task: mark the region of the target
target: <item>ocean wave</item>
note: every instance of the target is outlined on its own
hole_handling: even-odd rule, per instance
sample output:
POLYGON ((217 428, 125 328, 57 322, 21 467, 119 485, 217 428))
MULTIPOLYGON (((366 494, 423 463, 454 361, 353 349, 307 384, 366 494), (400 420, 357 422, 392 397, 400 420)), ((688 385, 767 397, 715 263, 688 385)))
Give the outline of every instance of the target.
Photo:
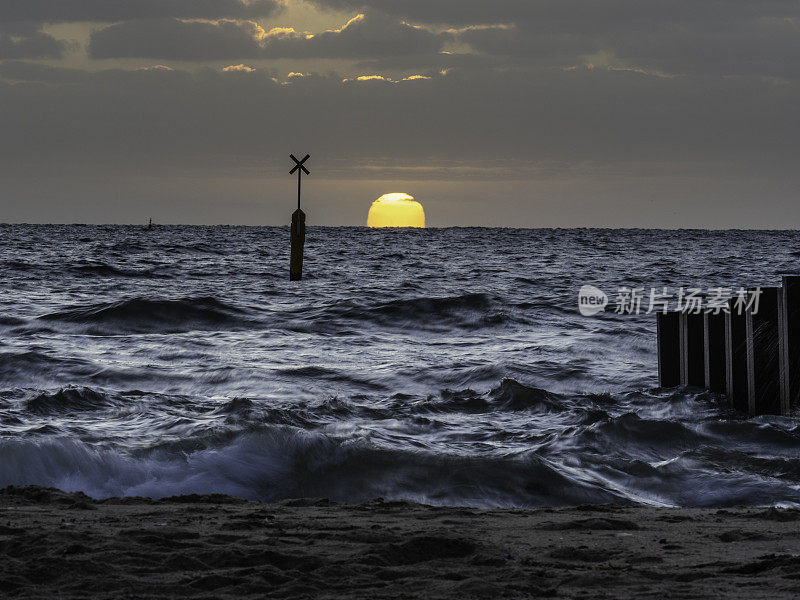
POLYGON ((439 397, 429 399, 425 404, 425 410, 431 412, 459 412, 469 414, 528 411, 529 412, 559 412, 567 409, 564 397, 541 389, 525 386, 512 379, 504 379, 499 386, 493 389, 487 394, 482 394, 469 389, 456 392, 446 390, 441 393, 439 397))
POLYGON ((107 409, 116 403, 112 397, 107 394, 85 387, 72 387, 62 389, 54 393, 43 393, 29 400, 26 405, 27 411, 37 415, 48 416, 78 412, 95 411, 107 409))
POLYGON ((32 269, 38 268, 36 264, 20 260, 7 260, 2 262, 2 266, 4 270, 23 271, 34 270, 32 269))
POLYGON ((294 319, 290 328, 303 331, 340 331, 344 328, 352 328, 353 324, 361 322, 384 328, 397 328, 410 331, 444 332, 455 328, 469 330, 495 327, 505 324, 509 318, 504 310, 502 299, 481 293, 470 293, 444 297, 417 297, 370 304, 353 301, 343 301, 307 312, 302 320, 294 319))
POLYGON ((318 401, 275 404, 269 400, 239 397, 227 400, 72 387, 34 394, 2 393, 1 422, 7 427, 0 442, 0 485, 36 484, 89 493, 93 497, 222 493, 268 501, 297 497, 328 497, 337 501, 360 502, 375 497, 449 505, 495 507, 565 505, 606 502, 690 506, 758 505, 800 501, 800 457, 796 456, 797 432, 789 420, 774 423, 715 415, 713 401, 698 397, 696 414, 679 418, 655 416, 676 401, 676 391, 650 393, 650 405, 634 409, 629 398, 603 394, 577 395, 559 394, 507 379, 487 392, 445 391, 428 399, 397 393, 379 404, 334 397, 318 401), (109 431, 97 436, 96 425, 109 431))
POLYGON ((40 316, 39 320, 88 326, 93 333, 123 334, 128 333, 177 333, 195 330, 234 329, 249 327, 254 322, 244 310, 222 302, 212 297, 198 297, 173 300, 155 300, 143 298, 137 298, 116 302, 73 307, 69 309, 40 316))
POLYGON ((598 420, 587 428, 574 432, 565 443, 565 448, 585 450, 591 448, 608 456, 632 456, 640 459, 657 460, 672 453, 677 453, 685 449, 711 442, 711 438, 703 435, 687 424, 678 421, 644 418, 634 413, 626 413, 598 420))
POLYGON ((379 448, 366 443, 337 440, 327 436, 284 427, 273 427, 257 433, 246 433, 221 446, 176 453, 158 449, 133 455, 107 448, 95 448, 72 439, 61 438, 48 440, 0 439, 0 452, 6 459, 0 466, 0 485, 43 485, 70 491, 82 491, 95 498, 118 496, 144 496, 156 498, 185 494, 221 493, 266 501, 304 497, 325 497, 342 502, 361 502, 378 497, 418 501, 441 505, 466 505, 483 507, 560 505, 593 502, 628 502, 623 496, 560 472, 546 461, 533 455, 511 458, 471 457, 379 448))
POLYGON ((91 276, 111 278, 122 277, 128 278, 149 277, 162 277, 155 268, 145 269, 124 269, 105 263, 98 263, 78 264, 69 266, 69 271, 81 276, 91 276))
POLYGON ((228 415, 240 415, 245 416, 250 414, 255 409, 255 405, 252 400, 245 398, 235 398, 212 410, 213 414, 228 415))
POLYGON ((6 226, 0 246, 0 267, 5 269, 0 328, 0 474, 4 483, 32 482, 91 490, 98 494, 225 492, 266 499, 297 495, 321 495, 354 500, 373 495, 445 503, 507 506, 605 501, 694 505, 794 502, 800 494, 800 428, 796 416, 749 418, 729 407, 723 397, 686 387, 658 389, 654 315, 579 315, 576 294, 582 283, 594 283, 614 300, 620 285, 671 288, 777 284, 781 273, 796 272, 798 232, 731 232, 711 241, 707 232, 442 229, 408 232, 316 227, 309 229, 304 282, 288 283, 287 228, 6 226))
POLYGON ((12 327, 21 325, 25 324, 26 320, 6 315, 0 315, 0 326, 12 327))
POLYGON ((43 379, 52 379, 62 377, 66 374, 77 376, 88 375, 94 369, 90 362, 75 358, 66 358, 54 357, 44 353, 31 350, 32 351, 12 351, 0 352, 0 379, 20 385, 33 381, 39 381, 43 379))

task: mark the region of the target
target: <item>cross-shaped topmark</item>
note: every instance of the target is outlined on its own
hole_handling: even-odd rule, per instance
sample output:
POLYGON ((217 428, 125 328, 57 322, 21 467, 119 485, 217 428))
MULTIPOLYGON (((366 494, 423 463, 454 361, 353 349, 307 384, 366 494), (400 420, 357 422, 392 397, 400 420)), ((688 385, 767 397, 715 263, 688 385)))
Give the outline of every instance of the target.
POLYGON ((304 164, 310 157, 308 153, 302 160, 298 160, 293 154, 290 154, 290 158, 296 163, 290 172, 290 174, 294 174, 300 168, 306 175, 310 175, 310 173, 304 164))

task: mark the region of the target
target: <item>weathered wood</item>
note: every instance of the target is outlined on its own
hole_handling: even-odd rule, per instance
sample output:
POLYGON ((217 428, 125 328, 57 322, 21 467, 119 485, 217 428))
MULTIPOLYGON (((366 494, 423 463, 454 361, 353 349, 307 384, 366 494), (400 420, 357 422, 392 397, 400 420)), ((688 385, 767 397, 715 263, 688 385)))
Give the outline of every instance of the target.
POLYGON ((725 394, 726 390, 726 368, 725 345, 725 314, 721 312, 716 314, 707 311, 703 316, 704 332, 704 346, 705 388, 713 392, 725 394))
POLYGON ((731 298, 728 302, 728 311, 725 315, 725 345, 726 367, 726 395, 731 405, 736 409, 743 412, 748 412, 748 403, 746 333, 746 320, 744 314, 738 312, 735 298, 731 298))
POLYGON ((756 313, 750 308, 745 313, 746 326, 748 413, 752 416, 767 414, 780 414, 779 370, 778 349, 778 287, 765 287, 760 289, 761 294, 756 313))
POLYGON ((703 330, 703 315, 685 312, 681 312, 679 318, 680 362, 680 374, 681 384, 699 387, 703 387, 705 383, 704 349, 703 330))
POLYGON ((778 310, 779 376, 780 404, 781 414, 787 415, 800 401, 800 276, 782 276, 782 286, 779 293, 778 310))
POLYGON ((673 387, 681 384, 680 371, 680 352, 679 313, 675 312, 657 313, 657 338, 659 385, 663 387, 673 387))
POLYGON ((290 281, 298 281, 302 279, 304 245, 306 232, 305 219, 305 214, 301 209, 301 186, 303 173, 310 176, 310 172, 303 164, 311 157, 307 153, 302 160, 298 160, 293 153, 290 157, 296 165, 291 169, 290 174, 297 173, 298 178, 297 199, 297 211, 292 215, 291 236, 290 281))
POLYGON ((306 218, 305 213, 299 209, 292 214, 291 237, 290 278, 291 281, 298 281, 302 279, 303 264, 304 246, 306 231, 306 227, 305 222, 306 218))

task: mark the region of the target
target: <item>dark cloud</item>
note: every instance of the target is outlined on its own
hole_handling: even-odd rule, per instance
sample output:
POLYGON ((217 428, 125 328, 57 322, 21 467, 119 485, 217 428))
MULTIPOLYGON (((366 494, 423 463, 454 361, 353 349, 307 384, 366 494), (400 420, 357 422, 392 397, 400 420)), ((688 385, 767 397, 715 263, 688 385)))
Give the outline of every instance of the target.
POLYGON ((170 168, 229 171, 298 146, 337 162, 354 177, 362 164, 399 164, 409 167, 456 163, 468 171, 509 158, 523 174, 544 165, 578 165, 588 161, 611 165, 658 164, 666 170, 688 163, 743 173, 765 168, 792 173, 800 154, 796 141, 800 129, 796 115, 798 85, 770 85, 751 78, 654 77, 635 72, 593 69, 539 71, 479 69, 399 83, 377 80, 343 82, 337 77, 296 77, 287 85, 260 71, 202 71, 197 74, 161 69, 133 71, 65 72, 17 63, 5 63, 0 75, 19 83, 0 87, 1 168, 16 173, 27 164, 99 170, 170 168))
POLYGON ((497 25, 495 26, 472 26, 453 32, 454 38, 469 45, 473 49, 479 53, 496 56, 525 58, 534 61, 548 60, 548 64, 574 65, 580 56, 598 51, 598 41, 591 36, 568 33, 550 32, 536 35, 520 25, 497 25))
POLYGON ((759 19, 752 22, 736 22, 723 27, 705 29, 685 27, 675 31, 667 30, 647 34, 623 35, 598 41, 598 47, 607 50, 628 63, 658 69, 664 72, 677 74, 698 73, 724 75, 753 75, 797 78, 800 74, 800 20, 774 19, 759 19))
POLYGON ((253 21, 226 20, 206 21, 170 19, 127 21, 92 33, 88 53, 94 58, 147 58, 202 61, 256 58, 345 58, 437 53, 446 37, 381 15, 369 16, 361 15, 348 22, 343 28, 311 35, 288 29, 266 31, 253 21))
POLYGON ((172 17, 218 19, 216 18, 250 18, 271 16, 283 7, 282 0, 4 0, 0 5, 0 21, 31 21, 55 23, 60 22, 108 22, 137 19, 172 17))
POLYGON ((246 58, 260 55, 262 49, 258 37, 264 31, 253 21, 184 21, 176 19, 128 21, 96 31, 92 34, 88 49, 90 57, 98 59, 138 57, 149 58, 166 58, 176 60, 197 60, 202 61, 246 58))
POLYGON ((43 59, 58 58, 62 57, 67 48, 68 44, 40 31, 23 31, 5 34, 0 31, 0 59, 43 59))
POLYGON ((411 0, 404 2, 389 0, 313 0, 321 7, 356 10, 377 10, 417 23, 458 26, 452 35, 478 53, 507 59, 507 66, 524 62, 546 66, 580 65, 601 60, 611 65, 633 67, 670 74, 705 73, 721 75, 755 74, 764 76, 795 77, 800 73, 796 57, 800 55, 800 2, 793 0, 703 0, 411 0))
POLYGON ((582 64, 591 60, 591 56, 605 53, 605 58, 618 66, 624 65, 653 70, 668 74, 703 73, 726 75, 751 74, 755 75, 797 77, 800 73, 800 63, 793 58, 800 55, 800 21, 777 19, 761 19, 750 23, 733 23, 724 28, 703 29, 686 27, 653 31, 629 31, 612 34, 580 34, 553 30, 546 33, 531 30, 528 25, 469 27, 453 32, 455 37, 480 53, 493 56, 560 66, 582 64))
POLYGON ((379 13, 362 15, 352 19, 340 30, 322 32, 309 39, 303 34, 276 35, 268 38, 264 46, 265 55, 269 57, 306 58, 316 57, 325 58, 344 58, 398 56, 433 54, 439 51, 447 36, 409 25, 394 18, 388 18, 379 13))
POLYGON ((41 23, 30 21, 0 21, 0 34, 7 34, 17 36, 26 36, 40 31, 42 27, 41 23))
POLYGON ((79 69, 56 67, 35 62, 14 60, 0 61, 0 79, 16 82, 65 83, 74 83, 88 80, 91 76, 90 72, 79 69))
POLYGON ((288 151, 312 153, 313 177, 308 192, 314 223, 342 224, 363 222, 370 200, 387 191, 406 191, 423 199, 435 214, 433 195, 451 200, 437 224, 665 226, 782 226, 797 218, 798 106, 800 87, 795 82, 776 84, 749 77, 656 77, 632 71, 600 69, 494 69, 481 64, 457 67, 444 77, 396 82, 375 79, 345 82, 334 76, 277 77, 272 73, 243 68, 226 71, 202 69, 195 73, 168 69, 84 71, 48 67, 32 62, 0 62, 0 188, 6 220, 119 222, 144 221, 148 215, 176 222, 283 223, 291 210, 292 180, 286 173, 288 151))
POLYGON ((800 13, 800 5, 794 0, 633 0, 405 0, 401 2, 394 0, 311 0, 319 7, 340 10, 376 10, 417 22, 463 25, 528 22, 539 24, 539 29, 544 31, 553 27, 585 32, 628 28, 657 29, 666 23, 687 22, 724 23, 731 20, 771 17, 797 17, 800 13))

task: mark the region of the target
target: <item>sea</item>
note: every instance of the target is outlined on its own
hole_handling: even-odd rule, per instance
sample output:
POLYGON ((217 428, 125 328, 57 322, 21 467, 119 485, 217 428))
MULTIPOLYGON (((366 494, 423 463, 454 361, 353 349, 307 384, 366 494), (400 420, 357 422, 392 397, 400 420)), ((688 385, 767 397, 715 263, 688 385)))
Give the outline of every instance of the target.
POLYGON ((95 498, 223 493, 266 502, 305 496, 355 504, 377 498, 480 508, 557 506, 604 503, 696 507, 800 505, 800 421, 794 416, 749 417, 733 409, 723 396, 690 387, 658 388, 654 298, 680 299, 712 290, 779 284, 781 274, 800 273, 800 231, 755 231, 435 228, 387 229, 308 227, 303 281, 289 282, 289 231, 287 227, 87 226, 0 225, 0 486, 33 484, 83 492, 95 498), (588 285, 608 296, 606 308, 588 317, 579 310, 579 290, 588 285))

